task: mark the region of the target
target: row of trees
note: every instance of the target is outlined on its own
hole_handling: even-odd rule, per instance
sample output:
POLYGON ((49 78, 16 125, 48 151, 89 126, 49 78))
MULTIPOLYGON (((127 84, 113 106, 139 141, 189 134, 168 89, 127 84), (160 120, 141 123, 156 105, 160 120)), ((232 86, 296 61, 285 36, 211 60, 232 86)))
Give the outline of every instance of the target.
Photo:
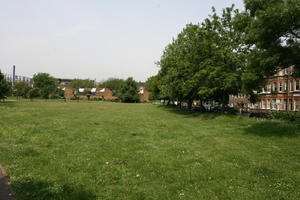
MULTIPOLYGON (((46 73, 38 73, 33 76, 33 88, 28 83, 24 82, 19 82, 15 84, 13 88, 12 88, 10 83, 6 82, 3 75, 0 71, 0 99, 4 99, 8 95, 12 94, 17 97, 28 98, 32 99, 38 97, 46 99, 51 98, 64 98, 64 91, 59 88, 57 84, 57 80, 53 77, 46 73)), ((100 83, 97 87, 109 88, 113 93, 113 95, 118 97, 122 102, 139 102, 139 85, 132 77, 125 79, 111 78, 107 80, 100 83)), ((68 86, 75 88, 90 88, 95 87, 95 82, 88 79, 73 79, 68 86)))
MULTIPOLYGON (((117 98, 123 102, 131 103, 140 101, 139 100, 139 86, 137 82, 131 77, 127 78, 129 79, 123 80, 125 79, 114 78, 110 78, 96 85, 94 81, 87 79, 74 79, 67 85, 74 88, 91 88, 95 87, 102 88, 107 88, 111 90, 114 96, 119 97, 117 98)), ((88 96, 92 95, 89 92, 88 96)))
POLYGON ((123 79, 113 78, 109 78, 108 80, 101 82, 98 86, 98 87, 111 89, 110 90, 113 92, 113 95, 118 97, 122 102, 126 102, 130 103, 135 102, 139 102, 139 84, 131 77, 129 77, 129 78, 125 80, 123 79))
POLYGON ((228 105, 229 95, 241 93, 248 94, 253 102, 256 100, 256 94, 252 91, 259 90, 264 83, 264 77, 274 74, 279 67, 287 67, 294 64, 299 71, 300 53, 300 0, 245 0, 245 12, 239 12, 234 6, 224 9, 220 16, 213 7, 213 13, 201 23, 197 24, 188 24, 170 44, 166 47, 158 64, 160 68, 158 75, 148 78, 145 86, 151 93, 152 99, 162 99, 183 102, 187 102, 190 109, 194 100, 207 101, 215 101, 222 105, 228 105))
POLYGON ((64 97, 64 91, 58 88, 56 79, 46 73, 39 73, 34 75, 33 78, 33 87, 30 86, 29 83, 23 82, 19 82, 17 83, 12 87, 10 83, 6 82, 4 78, 4 76, 0 71, 0 99, 4 99, 7 96, 11 95, 11 94, 17 97, 28 98, 32 99, 35 98, 42 98, 46 99, 51 98, 60 98, 64 97))
POLYGON ((126 102, 138 102, 139 100, 139 93, 138 95, 139 90, 139 86, 137 82, 130 77, 128 79, 124 80, 125 79, 115 78, 110 78, 98 84, 95 84, 95 81, 88 79, 74 79, 67 85, 73 88, 91 88, 95 87, 102 88, 106 88, 110 89, 113 93, 113 96, 117 96, 121 101, 126 102))

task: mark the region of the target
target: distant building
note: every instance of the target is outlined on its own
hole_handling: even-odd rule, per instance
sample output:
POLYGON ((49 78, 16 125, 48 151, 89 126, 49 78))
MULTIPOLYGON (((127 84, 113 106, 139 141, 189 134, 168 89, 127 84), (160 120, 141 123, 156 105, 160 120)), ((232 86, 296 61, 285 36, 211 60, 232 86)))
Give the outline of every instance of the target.
POLYGON ((145 86, 145 83, 143 82, 138 82, 139 88, 139 96, 140 102, 149 102, 150 100, 150 92, 147 90, 146 90, 144 86, 145 86))
POLYGON ((73 88, 66 86, 60 86, 61 89, 65 91, 65 98, 68 100, 73 99, 71 98, 76 97, 80 100, 88 100, 86 99, 95 100, 102 100, 100 99, 111 100, 115 99, 117 98, 112 95, 112 91, 110 89, 106 88, 73 88))
POLYGON ((150 92, 146 90, 143 88, 141 88, 139 92, 139 96, 140 102, 149 102, 150 98, 150 92))
MULTIPOLYGON (((15 75, 15 83, 21 82, 25 82, 26 83, 30 86, 32 86, 33 83, 32 78, 23 76, 15 75)), ((4 74, 4 79, 8 82, 12 84, 12 83, 14 79, 13 80, 13 75, 11 74, 4 74)))
POLYGON ((266 85, 262 88, 260 92, 258 92, 259 96, 259 101, 255 104, 251 104, 248 97, 244 95, 233 96, 233 95, 230 96, 229 101, 230 106, 237 106, 244 105, 247 109, 266 111, 276 110, 281 111, 300 111, 300 78, 294 77, 294 66, 292 66, 287 68, 280 70, 273 76, 266 78, 266 85))

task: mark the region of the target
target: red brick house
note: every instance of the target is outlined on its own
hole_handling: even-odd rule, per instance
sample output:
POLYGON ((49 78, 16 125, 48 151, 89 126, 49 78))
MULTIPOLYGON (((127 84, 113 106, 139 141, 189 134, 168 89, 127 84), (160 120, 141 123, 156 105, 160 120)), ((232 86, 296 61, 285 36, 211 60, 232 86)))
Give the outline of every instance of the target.
POLYGON ((115 99, 117 98, 113 96, 111 90, 107 88, 73 88, 65 86, 62 86, 64 87, 60 87, 65 91, 65 98, 68 100, 72 99, 75 96, 81 100, 88 100, 86 99, 95 100, 102 100, 100 99, 111 100, 115 99))

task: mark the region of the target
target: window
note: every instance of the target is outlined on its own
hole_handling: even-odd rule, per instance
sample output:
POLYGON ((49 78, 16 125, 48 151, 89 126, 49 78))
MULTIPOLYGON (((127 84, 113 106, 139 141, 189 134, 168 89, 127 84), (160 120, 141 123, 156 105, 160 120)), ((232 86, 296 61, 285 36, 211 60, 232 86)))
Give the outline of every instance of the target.
POLYGON ((299 91, 300 87, 300 80, 294 80, 296 81, 295 86, 295 90, 299 91))
POLYGON ((263 108, 266 109, 267 109, 267 100, 264 100, 263 103, 264 103, 263 108))
POLYGON ((284 91, 287 91, 288 89, 288 81, 286 81, 284 85, 284 91))
POLYGON ((281 81, 279 84, 279 91, 281 92, 283 88, 283 83, 281 81))
POLYGON ((299 104, 300 102, 296 100, 294 100, 294 109, 295 111, 299 111, 299 104))
POLYGON ((289 85, 290 91, 293 91, 293 81, 289 81, 289 85))
POLYGON ((277 91, 277 83, 275 82, 273 82, 273 90, 276 91, 277 91))

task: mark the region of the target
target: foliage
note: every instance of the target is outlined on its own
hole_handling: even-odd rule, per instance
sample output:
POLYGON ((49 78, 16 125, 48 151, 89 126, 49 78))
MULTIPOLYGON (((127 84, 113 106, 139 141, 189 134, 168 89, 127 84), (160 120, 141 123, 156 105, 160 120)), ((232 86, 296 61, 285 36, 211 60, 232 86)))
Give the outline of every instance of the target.
POLYGON ((119 97, 122 102, 131 103, 138 102, 139 100, 139 87, 137 82, 135 81, 134 81, 132 77, 129 77, 123 84, 121 88, 119 97))
POLYGON ((54 93, 56 89, 56 79, 51 76, 47 73, 38 73, 33 76, 33 86, 34 88, 38 88, 40 90, 40 94, 42 98, 48 99, 50 94, 54 93))
POLYGON ((113 96, 119 96, 119 95, 121 91, 122 86, 123 86, 125 81, 123 79, 115 78, 110 78, 105 81, 102 82, 97 86, 101 88, 106 88, 110 89, 113 93, 113 96))
POLYGON ((0 70, 0 100, 3 99, 5 99, 7 95, 9 95, 11 91, 11 87, 9 83, 5 81, 7 80, 4 79, 4 75, 3 75, 0 70))
POLYGON ((159 81, 159 77, 157 76, 153 76, 149 78, 148 78, 146 82, 145 83, 145 89, 149 91, 150 93, 150 99, 153 100, 158 100, 160 97, 159 81))
POLYGON ((67 85, 74 88, 91 88, 95 87, 95 84, 93 80, 87 79, 74 79, 67 85))
POLYGON ((271 112, 270 114, 270 118, 273 119, 285 120, 290 121, 300 122, 300 113, 298 112, 271 112))
POLYGON ((243 83, 243 73, 253 74, 245 69, 248 51, 243 42, 241 32, 235 26, 236 22, 233 17, 240 12, 232 7, 224 9, 220 17, 213 8, 213 14, 201 24, 196 25, 192 24, 188 24, 172 43, 167 46, 163 54, 159 63, 160 69, 156 80, 158 87, 159 96, 164 99, 170 99, 174 101, 186 101, 191 108, 191 103, 195 100, 199 100, 204 101, 213 100, 224 106, 227 105, 230 94, 235 94, 242 92, 251 94, 252 90, 248 89, 243 83))
POLYGON ((41 96, 41 90, 38 88, 33 88, 29 90, 28 93, 28 97, 31 99, 37 98, 41 96))
POLYGON ((23 82, 19 82, 15 84, 13 88, 13 94, 18 97, 20 97, 27 98, 28 96, 28 92, 29 92, 31 88, 28 84, 29 83, 23 82))
POLYGON ((247 22, 242 30, 245 34, 245 38, 248 45, 252 47, 256 57, 253 56, 249 61, 252 62, 253 68, 257 68, 264 72, 264 75, 272 75, 278 66, 283 68, 295 65, 299 73, 300 59, 299 55, 300 49, 300 0, 245 0, 246 11, 242 15, 241 19, 247 22))
POLYGON ((228 104, 229 95, 241 93, 248 95, 253 103, 257 100, 257 95, 253 92, 259 90, 265 83, 265 77, 272 75, 280 68, 295 65, 299 72, 300 60, 299 54, 300 48, 300 1, 296 0, 245 0, 246 11, 240 12, 234 8, 234 6, 224 9, 221 15, 217 14, 214 8, 212 14, 200 24, 188 24, 178 35, 165 49, 159 62, 160 70, 156 76, 150 77, 147 86, 153 93, 154 98, 158 98, 172 101, 187 102, 190 108, 193 100, 208 101, 213 101, 224 106, 228 104))
POLYGON ((65 96, 65 91, 58 87, 57 87, 54 92, 54 93, 51 94, 51 98, 54 99, 64 98, 65 96))

